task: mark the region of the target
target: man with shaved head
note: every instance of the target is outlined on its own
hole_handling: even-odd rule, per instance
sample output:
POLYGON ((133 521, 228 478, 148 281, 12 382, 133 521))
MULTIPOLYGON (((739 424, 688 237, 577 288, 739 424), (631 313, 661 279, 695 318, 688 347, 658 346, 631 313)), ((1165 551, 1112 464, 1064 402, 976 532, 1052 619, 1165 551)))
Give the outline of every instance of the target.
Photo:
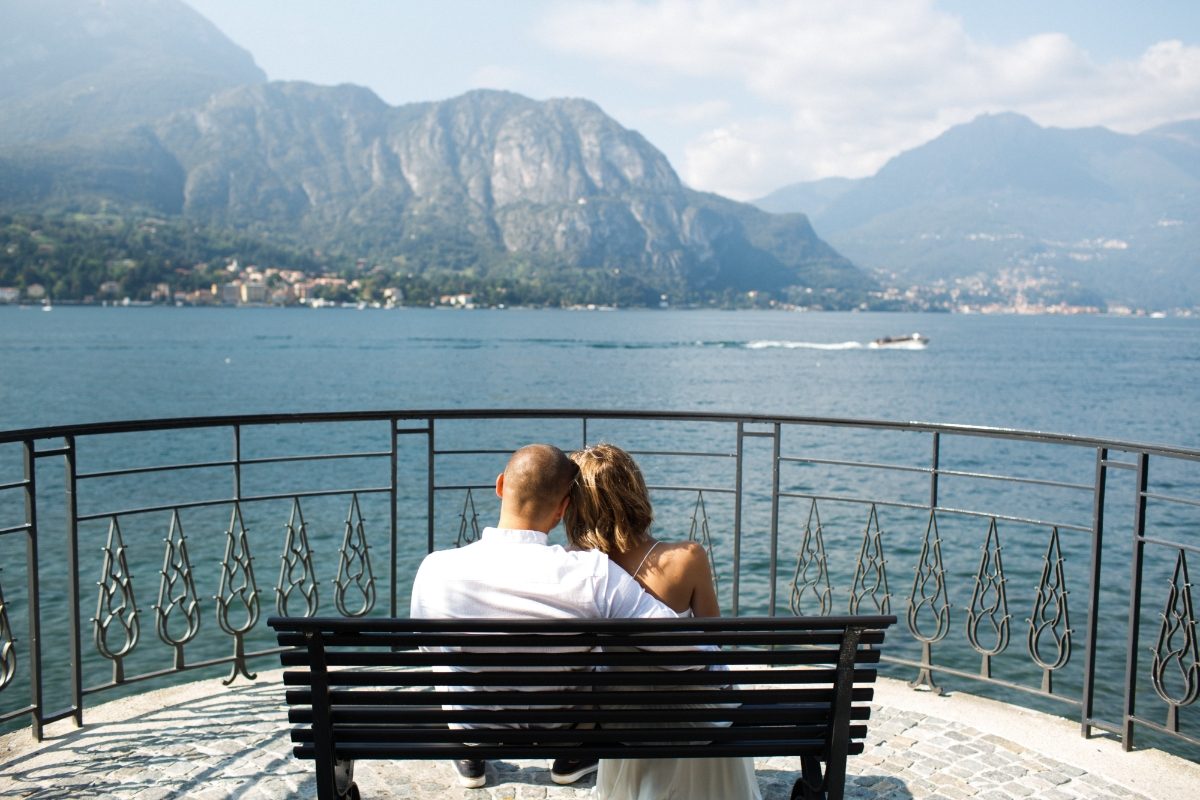
POLYGON ((513 454, 504 471, 497 479, 496 492, 502 501, 499 528, 526 528, 547 533, 559 523, 565 510, 571 486, 579 472, 578 466, 558 448, 550 445, 534 444, 520 449, 513 454))
MULTIPOLYGON (((531 444, 516 451, 496 480, 495 491, 502 501, 497 526, 485 528, 479 540, 462 548, 434 552, 425 557, 413 582, 410 615, 415 618, 579 618, 678 617, 671 609, 643 591, 638 583, 605 555, 596 551, 570 551, 548 542, 548 534, 562 520, 579 467, 558 448, 547 444, 531 444)), ((558 784, 571 784, 596 770, 596 761, 555 760, 550 777, 558 784)), ((460 785, 473 788, 485 785, 485 764, 479 760, 456 761, 460 785)))

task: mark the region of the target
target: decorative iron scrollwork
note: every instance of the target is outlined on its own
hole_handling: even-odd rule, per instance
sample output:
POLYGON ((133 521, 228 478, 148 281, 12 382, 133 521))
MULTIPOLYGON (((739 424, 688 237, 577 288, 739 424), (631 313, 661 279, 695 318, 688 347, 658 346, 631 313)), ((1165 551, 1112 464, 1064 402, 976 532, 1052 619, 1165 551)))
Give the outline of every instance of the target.
POLYGON ((850 614, 859 614, 864 601, 869 601, 877 614, 890 614, 890 594, 888 588, 882 537, 882 532, 879 527, 876 506, 872 502, 856 567, 849 603, 850 614))
POLYGON ((99 653, 113 662, 113 683, 122 683, 124 678, 123 660, 135 647, 139 639, 140 627, 134 594, 132 579, 128 566, 125 547, 118 519, 114 516, 111 520, 106 543, 103 549, 104 556, 100 579, 96 614, 92 621, 94 642, 99 653))
POLYGON ((304 606, 302 616, 309 617, 314 616, 319 607, 318 583, 299 498, 294 499, 291 513, 287 524, 279 577, 275 588, 277 613, 282 616, 293 616, 289 610, 289 600, 297 593, 303 598, 304 606))
POLYGON ((828 573, 826 552, 823 540, 823 533, 816 500, 812 499, 791 584, 789 607, 795 616, 806 615, 805 606, 806 597, 810 595, 817 606, 816 615, 828 615, 832 608, 832 594, 828 573))
POLYGON ((460 525, 455 547, 460 547, 479 540, 481 535, 481 531, 471 489, 467 488, 463 506, 460 512, 460 525))
POLYGON ((164 556, 157 602, 154 606, 157 635, 164 643, 174 648, 174 669, 181 669, 185 666, 183 646, 194 638, 199 630, 201 619, 198 595, 194 586, 193 571, 186 545, 186 540, 177 508, 172 514, 168 536, 165 540, 164 556), (183 631, 177 636, 171 634, 172 618, 182 618, 183 631))
POLYGON ((950 605, 947 592, 944 566, 941 551, 941 540, 935 511, 931 511, 915 573, 907 611, 907 624, 910 632, 922 645, 922 659, 918 675, 909 685, 913 688, 925 687, 938 695, 943 695, 943 689, 934 682, 932 671, 932 645, 944 639, 950 628, 950 605), (933 631, 928 631, 921 628, 923 619, 933 623, 933 631))
POLYGON ((1043 670, 1042 692, 1053 693, 1053 673, 1068 664, 1071 654, 1071 630, 1069 622, 1068 595, 1063 557, 1061 553, 1058 529, 1056 525, 1052 530, 1037 590, 1032 615, 1028 620, 1027 649, 1031 657, 1043 670), (1051 656, 1042 654, 1045 646, 1051 649, 1051 656))
POLYGON ((345 616, 363 616, 372 610, 376 601, 375 584, 369 553, 369 548, 356 492, 352 497, 346 521, 344 536, 340 550, 337 576, 335 580, 335 603, 340 613, 345 616), (357 608, 351 609, 346 601, 352 587, 360 601, 357 608))
POLYGON ((1003 652, 1007 647, 1009 635, 1010 616, 1008 612, 1005 586, 1006 582, 1001 555, 1002 550, 995 517, 990 520, 989 527, 976 576, 970 609, 967 616, 967 635, 970 643, 982 657, 980 674, 984 677, 991 677, 991 658, 1003 652), (992 642, 986 645, 982 643, 981 632, 990 635, 992 642))
POLYGON ((260 614, 259 593, 255 580, 247 530, 244 524, 239 504, 235 502, 227 535, 225 553, 221 563, 221 572, 219 592, 215 598, 217 605, 217 621, 223 631, 233 637, 235 646, 234 660, 230 675, 223 683, 228 686, 240 674, 251 680, 257 677, 248 671, 245 656, 244 636, 256 625, 260 614), (240 618, 240 625, 230 617, 236 613, 240 618))
POLYGON ((720 585, 709 527, 709 521, 703 496, 703 490, 698 490, 696 502, 693 509, 688 537, 688 541, 700 541, 708 556, 710 569, 714 585, 714 590, 719 596, 720 585))
POLYGON ((1178 708, 1194 703, 1200 694, 1200 647, 1197 642, 1196 621, 1185 553, 1180 548, 1171 581, 1156 644, 1153 649, 1152 680, 1156 693, 1168 704, 1167 729, 1179 733, 1178 708), (1173 694, 1173 689, 1180 689, 1179 695, 1173 694))
POLYGON ((17 663, 15 644, 15 639, 9 622, 7 606, 3 595, 2 586, 0 586, 0 690, 4 689, 13 679, 16 673, 17 663))

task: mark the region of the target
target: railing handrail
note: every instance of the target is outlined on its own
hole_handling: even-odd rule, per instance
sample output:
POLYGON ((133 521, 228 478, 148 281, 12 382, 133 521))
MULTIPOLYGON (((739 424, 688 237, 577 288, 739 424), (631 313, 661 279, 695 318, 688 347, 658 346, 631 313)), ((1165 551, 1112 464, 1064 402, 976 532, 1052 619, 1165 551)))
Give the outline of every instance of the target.
POLYGON ((66 437, 242 425, 298 424, 324 422, 358 422, 425 419, 632 419, 737 422, 908 431, 1019 440, 1085 447, 1099 447, 1200 461, 1200 449, 1156 443, 1015 428, 920 421, 892 421, 875 419, 725 412, 663 411, 621 409, 515 409, 493 408, 411 409, 241 414, 143 419, 70 424, 0 431, 0 444, 66 437))

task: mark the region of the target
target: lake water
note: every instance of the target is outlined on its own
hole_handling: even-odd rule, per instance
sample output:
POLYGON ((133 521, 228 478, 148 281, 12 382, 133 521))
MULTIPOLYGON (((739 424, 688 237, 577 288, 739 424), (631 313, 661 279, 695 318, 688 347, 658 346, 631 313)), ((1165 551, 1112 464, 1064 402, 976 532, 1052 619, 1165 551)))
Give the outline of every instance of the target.
MULTIPOLYGON (((56 307, 52 312, 0 306, 0 430, 120 419, 343 410, 491 408, 702 411, 971 424, 1200 447, 1200 319, 691 311, 237 309, 56 307), (931 338, 927 349, 870 349, 873 338, 915 331, 931 338)), ((1006 526, 1005 564, 1012 575, 1015 632, 1011 658, 1025 681, 1030 669, 1018 631, 1045 552, 1044 529, 1006 526)), ((153 637, 150 615, 165 526, 157 517, 141 531, 133 520, 125 528, 145 626, 139 657, 159 667, 166 651, 153 637)), ((955 581, 954 611, 961 669, 975 669, 979 658, 964 645, 961 623, 987 521, 942 524, 955 581)), ((884 520, 893 572, 893 610, 902 614, 924 523, 893 516, 884 520)), ((288 507, 251 511, 264 608, 271 609, 277 542, 288 507)), ((821 510, 830 542, 841 532, 841 600, 865 522, 860 511, 821 510)), ((229 512, 223 507, 206 520, 188 517, 189 549, 212 570, 219 557, 229 512)), ((103 544, 108 523, 101 519, 83 527, 84 611, 94 607, 95 554, 103 544)), ((746 564, 766 564, 766 510, 760 494, 747 510, 746 564)), ((23 545, 17 537, 0 537, 5 596, 17 605, 23 545)), ((685 533, 693 495, 663 503, 659 529, 674 537, 685 533)), ((334 550, 346 509, 340 497, 328 510, 305 504, 313 528, 323 512, 330 522, 317 545, 334 550)), ((202 639, 188 647, 192 659, 227 656, 230 641, 207 619, 202 639)), ((731 508, 710 497, 718 555, 728 555, 731 508)), ((794 554, 807 505, 799 501, 786 509, 784 551, 794 554)), ((438 506, 439 547, 452 545, 460 499, 438 506)), ((425 543, 418 529, 396 575, 402 597, 425 543)), ((1087 558, 1072 558, 1068 574, 1082 618, 1087 558)), ((1124 662, 1121 624, 1103 630, 1114 670, 1124 662)), ((1022 466, 1060 480, 1056 465, 1038 463, 1039 455, 1015 454, 1022 466)), ((379 499, 363 501, 373 534, 388 513, 379 499)), ((89 676, 103 676, 108 665, 85 644, 89 676)), ((1093 456, 1083 452, 1073 480, 1090 483, 1093 456)), ((1064 547, 1087 553, 1087 534, 1064 534, 1064 547)), ((215 574, 202 580, 204 613, 210 617, 215 574)), ((763 606, 762 587, 742 598, 752 614, 763 606)), ((1100 689, 1110 709, 1119 699, 1119 680, 1100 689)), ((44 585, 53 586, 53 557, 44 548, 44 585)), ((1124 612, 1120 584, 1111 589, 1115 620, 1124 612)), ((865 454, 883 459, 873 438, 862 441, 865 454)), ((1023 488, 1016 503, 1027 507, 1038 492, 1023 488)), ((1110 553, 1106 563, 1127 564, 1127 550, 1110 553)), ((1078 684, 1081 653, 1072 661, 1070 684, 1078 684)), ((493 508, 480 503, 481 524, 492 522, 493 508)), ((1084 496, 1077 514, 1087 521, 1091 502, 1084 496)), ((53 596, 43 613, 56 617, 53 596)), ((22 513, 10 491, 14 519, 22 513)), ((20 695, 9 691, 0 708, 20 695)), ((981 460, 981 467, 1009 467, 981 460)))
POLYGON ((975 424, 1200 446, 1200 320, 1092 316, 1058 317, 691 311, 430 310, 97 308, 58 307, 50 312, 0 306, 0 429, 117 419, 267 412, 363 409, 541 407, 728 411, 975 424), (865 344, 880 336, 916 331, 931 338, 925 350, 870 349, 865 344))

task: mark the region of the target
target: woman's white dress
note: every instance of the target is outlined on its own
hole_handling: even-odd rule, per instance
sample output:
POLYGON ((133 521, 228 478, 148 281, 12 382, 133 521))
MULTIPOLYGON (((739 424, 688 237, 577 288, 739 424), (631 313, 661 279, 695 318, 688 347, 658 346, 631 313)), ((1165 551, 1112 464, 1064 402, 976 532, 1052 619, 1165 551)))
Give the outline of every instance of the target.
MULTIPOLYGON (((593 796, 597 800, 762 800, 754 770, 753 760, 748 757, 723 758, 639 759, 600 759, 593 796)), ((691 616, 690 610, 679 616, 691 616)))
POLYGON ((599 800, 761 800, 752 760, 746 757, 726 758, 654 759, 612 759, 599 761, 594 795, 599 800))

